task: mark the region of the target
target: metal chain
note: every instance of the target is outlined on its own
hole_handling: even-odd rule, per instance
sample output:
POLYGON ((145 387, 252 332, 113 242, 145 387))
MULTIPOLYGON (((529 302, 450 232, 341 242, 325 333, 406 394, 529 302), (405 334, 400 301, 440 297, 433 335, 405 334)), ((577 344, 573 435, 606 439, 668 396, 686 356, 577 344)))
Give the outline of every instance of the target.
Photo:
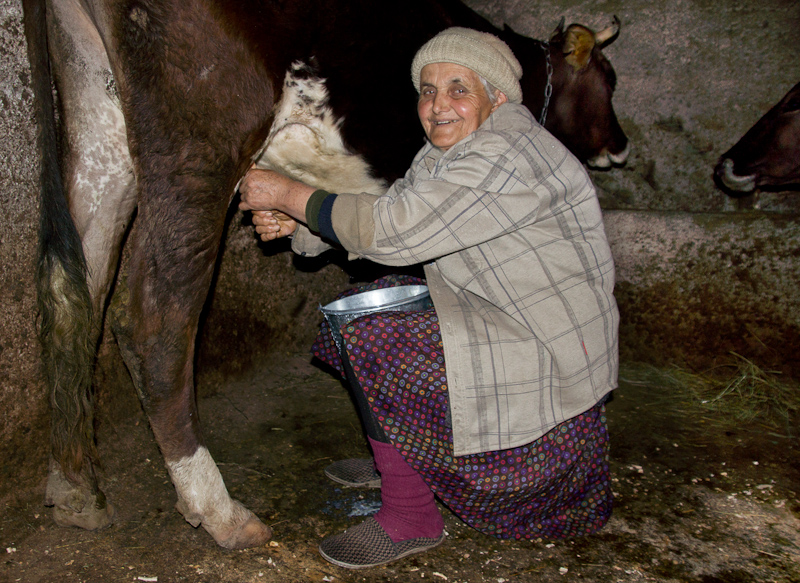
POLYGON ((546 57, 546 64, 547 82, 545 90, 545 99, 539 121, 540 125, 544 126, 545 124, 548 112, 549 104, 553 89, 552 82, 553 67, 551 62, 549 42, 542 42, 541 45, 546 57))

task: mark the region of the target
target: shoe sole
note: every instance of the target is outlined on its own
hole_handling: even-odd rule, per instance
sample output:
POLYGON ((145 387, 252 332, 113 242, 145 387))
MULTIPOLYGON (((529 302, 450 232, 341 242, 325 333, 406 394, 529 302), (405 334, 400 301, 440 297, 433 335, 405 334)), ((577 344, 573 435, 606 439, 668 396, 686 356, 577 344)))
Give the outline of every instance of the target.
POLYGON ((357 570, 375 567, 387 564, 406 557, 433 549, 441 545, 444 541, 446 537, 444 532, 439 539, 433 544, 428 546, 409 549, 387 560, 364 565, 356 565, 343 562, 329 557, 322 549, 318 549, 321 556, 326 560, 335 565, 352 570, 357 570))
POLYGON ((333 481, 346 486, 356 488, 380 488, 381 484, 381 478, 379 477, 375 479, 364 482, 349 482, 331 474, 327 470, 324 472, 327 477, 333 481))

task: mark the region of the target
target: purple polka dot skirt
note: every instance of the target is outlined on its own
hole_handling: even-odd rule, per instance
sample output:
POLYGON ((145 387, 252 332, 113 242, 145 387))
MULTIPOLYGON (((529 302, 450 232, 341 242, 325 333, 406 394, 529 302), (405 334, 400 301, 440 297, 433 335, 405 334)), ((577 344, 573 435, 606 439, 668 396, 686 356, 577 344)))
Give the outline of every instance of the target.
MULTIPOLYGON (((440 500, 465 522, 477 530, 504 539, 557 539, 587 535, 598 531, 610 517, 612 505, 608 459, 608 437, 604 405, 600 404, 554 428, 536 441, 517 448, 456 457, 452 455, 452 431, 449 414, 446 371, 437 314, 431 309, 419 312, 380 312, 362 316, 341 329, 352 367, 377 419, 392 443, 423 478, 440 500)), ((314 355, 341 372, 341 362, 329 329, 325 321, 312 349, 314 355)), ((425 284, 416 278, 390 276, 360 288, 343 293, 339 297, 387 286, 425 284)))

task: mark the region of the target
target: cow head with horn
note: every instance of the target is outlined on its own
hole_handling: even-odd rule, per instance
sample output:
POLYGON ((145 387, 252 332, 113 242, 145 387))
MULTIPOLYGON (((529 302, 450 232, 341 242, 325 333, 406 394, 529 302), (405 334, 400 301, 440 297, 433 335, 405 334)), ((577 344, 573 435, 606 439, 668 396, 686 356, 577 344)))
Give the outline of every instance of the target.
POLYGON ((580 151, 582 147, 601 154, 592 156, 587 153, 585 157, 589 166, 597 168, 606 168, 624 163, 629 153, 628 140, 619 124, 611 103, 611 98, 616 86, 616 75, 610 63, 602 53, 602 48, 608 45, 618 37, 620 29, 620 20, 615 16, 611 26, 596 33, 581 24, 572 24, 565 29, 563 18, 554 32, 548 44, 549 55, 552 65, 552 105, 544 125, 552 133, 559 135, 564 144, 583 159, 580 151))

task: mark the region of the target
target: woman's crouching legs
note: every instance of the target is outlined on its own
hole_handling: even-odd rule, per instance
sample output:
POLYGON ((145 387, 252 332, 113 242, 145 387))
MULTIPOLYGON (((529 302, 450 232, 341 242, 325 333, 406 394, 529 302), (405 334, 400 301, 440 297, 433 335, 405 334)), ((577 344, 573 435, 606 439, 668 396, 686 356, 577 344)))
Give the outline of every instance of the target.
POLYGON ((340 534, 324 539, 319 547, 321 555, 327 560, 339 566, 354 569, 371 567, 383 564, 436 547, 444 540, 444 523, 432 492, 419 474, 410 466, 392 444, 376 441, 370 438, 377 469, 381 476, 381 509, 372 517, 340 534))

